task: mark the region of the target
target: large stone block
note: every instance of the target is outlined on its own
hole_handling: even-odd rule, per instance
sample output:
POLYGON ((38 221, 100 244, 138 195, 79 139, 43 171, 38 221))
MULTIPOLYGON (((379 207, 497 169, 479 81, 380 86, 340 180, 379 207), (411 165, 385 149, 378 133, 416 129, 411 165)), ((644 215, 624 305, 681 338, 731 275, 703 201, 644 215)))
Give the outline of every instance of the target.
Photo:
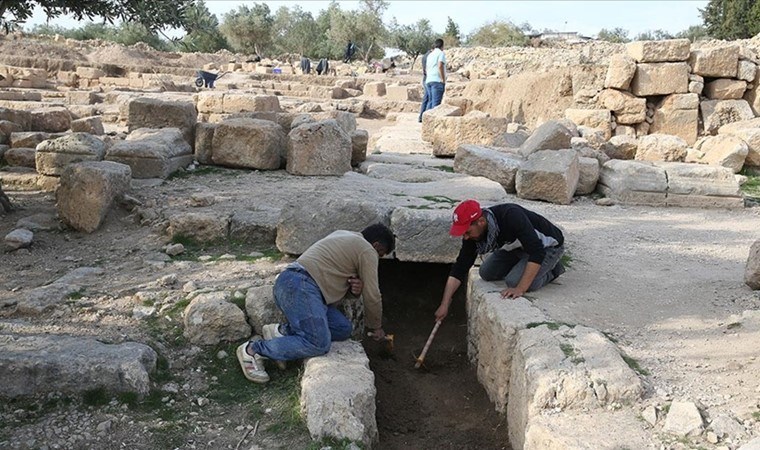
POLYGON ((638 138, 638 147, 635 159, 642 161, 683 161, 686 156, 687 143, 682 139, 676 136, 661 134, 652 134, 638 138))
POLYGON ((739 57, 739 45, 728 45, 718 47, 701 49, 692 51, 688 61, 693 73, 704 77, 719 78, 735 78, 737 74, 739 57))
POLYGON ((6 163, 11 166, 21 167, 36 168, 36 150, 33 148, 19 147, 15 147, 6 150, 3 154, 3 158, 6 163))
POLYGON ((636 161, 626 161, 613 159, 603 165, 600 175, 598 188, 606 196, 622 203, 661 206, 665 205, 667 185, 667 177, 664 169, 653 164, 636 161))
POLYGON ((196 123, 195 135, 194 158, 201 164, 212 164, 213 139, 214 133, 219 124, 201 122, 196 123))
POLYGON ((21 126, 22 130, 27 131, 31 131, 32 120, 32 116, 29 111, 12 109, 2 108, 0 106, 0 120, 3 120, 16 123, 21 126))
POLYGON ((66 167, 71 164, 84 161, 99 161, 103 159, 106 149, 105 143, 99 139, 87 133, 74 133, 58 138, 44 141, 37 146, 35 156, 36 166, 37 172, 46 175, 59 176, 66 167))
MULTIPOLYGON (((699 151, 699 156, 695 162, 726 167, 737 173, 742 169, 749 151, 747 144, 741 138, 730 135, 707 136, 696 143, 695 149, 699 151)), ((686 162, 690 162, 687 158, 686 162)))
POLYGON ((687 39, 670 39, 666 40, 637 41, 626 44, 627 55, 640 63, 669 62, 675 62, 686 61, 690 55, 690 41, 687 39))
POLYGON ((9 143, 12 148, 35 148, 40 143, 52 137, 58 137, 61 135, 51 135, 50 133, 40 132, 21 132, 11 131, 9 138, 9 143))
POLYGON ((332 119, 336 120, 345 133, 350 134, 357 130, 357 126, 356 115, 350 112, 335 110, 314 114, 312 116, 316 121, 332 119))
POLYGON ((95 135, 103 135, 105 132, 102 122, 101 116, 90 116, 79 119, 71 121, 71 131, 77 133, 75 132, 80 132, 87 133, 95 135))
POLYGON ((277 97, 273 95, 262 95, 240 94, 225 93, 223 99, 223 113, 253 112, 277 112, 281 111, 280 103, 277 97))
POLYGON ((121 106, 120 111, 121 120, 126 121, 130 132, 139 128, 179 128, 186 142, 192 145, 194 141, 194 131, 197 120, 197 112, 194 104, 190 102, 168 101, 144 97, 140 97, 128 101, 121 106))
POLYGON ((606 76, 604 84, 604 88, 610 88, 626 90, 628 89, 636 71, 636 64, 633 59, 625 55, 613 55, 610 59, 610 64, 606 76))
POLYGON ((196 105, 198 113, 225 113, 223 104, 224 94, 221 93, 205 91, 197 94, 197 100, 196 105))
POLYGON ((754 115, 747 101, 743 100, 710 100, 700 102, 700 107, 705 134, 716 134, 721 126, 731 123, 753 119, 754 115))
POLYGON ((587 195, 594 192, 599 178, 600 170, 599 160, 595 158, 583 157, 579 157, 579 180, 576 188, 575 195, 587 195))
POLYGON ((408 86, 404 85, 387 85, 386 88, 386 97, 388 100, 399 101, 410 101, 414 99, 410 91, 408 86))
POLYGON ((98 229, 104 220, 114 200, 128 192, 131 180, 131 171, 129 166, 110 161, 88 161, 69 165, 62 171, 60 186, 56 192, 58 214, 63 222, 77 230, 90 233, 98 229))
POLYGON ((516 193, 515 180, 518 170, 524 161, 519 155, 507 153, 484 147, 474 145, 464 144, 459 147, 456 154, 454 162, 454 172, 463 173, 475 176, 481 176, 497 182, 502 185, 507 192, 512 193, 516 193))
POLYGON ((689 74, 689 66, 685 63, 643 63, 637 65, 636 72, 631 83, 630 89, 633 94, 639 97, 658 95, 667 95, 675 93, 684 93, 688 92, 689 74))
POLYGON ((723 126, 718 129, 718 134, 738 137, 748 146, 748 152, 744 162, 745 166, 760 167, 760 118, 754 119, 746 120, 734 122, 723 126))
POLYGON ((352 144, 350 136, 343 131, 336 121, 331 119, 319 122, 307 123, 294 128, 288 135, 288 145, 286 169, 289 173, 296 175, 341 175, 351 170, 352 150, 352 144))
POLYGON ((604 152, 609 158, 616 159, 629 160, 634 159, 638 147, 638 143, 635 136, 619 135, 611 138, 608 145, 604 147, 604 152))
POLYGON ((386 95, 386 84, 383 82, 369 82, 364 85, 363 92, 365 96, 372 97, 381 97, 386 95))
POLYGON ((280 125, 274 122, 254 119, 230 119, 219 124, 213 134, 212 143, 212 160, 215 164, 233 167, 240 167, 267 170, 275 170, 282 167, 287 145, 287 139, 280 125))
POLYGON ((578 126, 581 126, 598 130, 602 132, 605 139, 609 139, 612 135, 611 120, 611 113, 609 109, 567 109, 565 112, 565 118, 571 121, 578 126))
MULTIPOLYGON (((748 102, 752 110, 755 115, 760 116, 760 83, 756 82, 750 87, 746 90, 743 98, 748 102)), ((760 81, 760 67, 756 67, 755 80, 760 81)))
POLYGON ((263 325, 273 323, 282 323, 287 320, 275 303, 272 284, 264 284, 264 285, 249 288, 246 294, 245 309, 251 326, 256 334, 263 335, 263 325))
POLYGON ((698 114, 699 96, 696 94, 674 94, 667 97, 656 107, 652 123, 650 127, 649 132, 653 134, 667 134, 676 136, 682 139, 690 145, 696 142, 698 131, 699 119, 698 114))
POLYGON ((715 100, 740 99, 743 97, 747 86, 747 82, 742 80, 724 79, 717 79, 706 84, 704 88, 703 94, 710 99, 715 100))
POLYGON ((449 117, 458 117, 463 115, 462 109, 458 107, 442 104, 428 111, 423 114, 422 130, 421 137, 423 141, 432 142, 437 130, 442 127, 446 126, 447 123, 444 118, 449 117))
POLYGON ((237 242, 243 242, 250 245, 254 248, 273 248, 276 243, 276 228, 279 217, 279 209, 262 208, 253 210, 238 210, 234 212, 230 218, 229 236, 230 240, 237 242))
POLYGON ((183 213, 177 213, 170 216, 168 222, 167 233, 172 239, 185 238, 189 238, 200 243, 212 243, 222 241, 227 239, 230 222, 228 215, 216 213, 206 213, 187 212, 183 213))
POLYGON ((54 133, 69 130, 72 118, 70 112, 65 107, 53 107, 30 111, 32 120, 31 129, 35 131, 49 132, 54 133))
POLYGON ((518 197, 527 199, 542 200, 560 204, 570 204, 579 180, 579 172, 578 153, 573 150, 543 150, 531 154, 519 170, 516 177, 516 190, 518 197))
POLYGON ((246 320, 244 312, 236 305, 228 301, 229 292, 210 292, 200 294, 193 298, 184 311, 184 335, 192 343, 198 345, 216 345, 222 342, 233 342, 251 337, 251 329, 246 320))
POLYGON ((758 240, 751 246, 745 268, 744 281, 752 290, 760 290, 760 240, 758 240))
POLYGON ((571 140, 574 135, 567 127, 560 122, 555 120, 550 120, 539 126, 523 144, 520 148, 520 152, 523 156, 527 156, 539 150, 554 150, 567 149, 571 148, 571 140))
POLYGON ((177 128, 169 128, 153 129, 143 128, 132 131, 124 141, 114 143, 107 151, 104 159, 129 165, 132 171, 132 177, 140 179, 153 178, 167 178, 171 173, 192 163, 193 155, 191 147, 177 128))
POLYGON ((614 89, 604 89, 599 97, 599 104, 605 109, 610 110, 614 113, 617 124, 634 124, 642 122, 646 119, 646 99, 636 97, 627 92, 621 91, 614 89))
POLYGON ((454 156, 460 145, 467 144, 486 145, 493 141, 495 137, 506 132, 510 121, 505 118, 490 117, 483 115, 467 115, 462 117, 452 117, 440 118, 433 134, 433 155, 438 156, 454 156))
POLYGON ((396 237, 396 258, 401 261, 442 263, 447 264, 455 261, 462 243, 456 239, 442 239, 441 236, 446 236, 451 226, 451 211, 447 209, 443 210, 428 210, 405 208, 396 208, 391 215, 391 223, 390 227, 396 237))
POLYGON ((674 196, 705 196, 741 198, 740 188, 733 171, 729 168, 696 164, 672 163, 654 163, 665 169, 668 179, 668 193, 669 201, 674 196))
POLYGON ((351 160, 351 166, 354 167, 366 160, 369 135, 368 130, 359 129, 350 133, 352 147, 351 160))
POLYGON ((754 62, 746 60, 740 60, 737 71, 737 77, 739 80, 743 80, 751 84, 756 78, 757 66, 754 62))

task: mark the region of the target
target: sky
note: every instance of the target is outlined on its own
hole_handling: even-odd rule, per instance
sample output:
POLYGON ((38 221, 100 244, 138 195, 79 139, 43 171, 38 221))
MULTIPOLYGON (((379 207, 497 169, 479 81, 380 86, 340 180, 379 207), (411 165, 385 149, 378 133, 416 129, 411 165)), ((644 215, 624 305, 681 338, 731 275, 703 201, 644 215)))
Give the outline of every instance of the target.
MULTIPOLYGON (((595 36, 601 28, 611 29, 618 27, 628 30, 630 38, 641 32, 659 29, 674 34, 691 26, 702 23, 698 8, 704 8, 708 1, 693 1, 689 0, 671 1, 648 0, 644 1, 464 1, 433 0, 429 1, 406 0, 392 0, 384 18, 387 24, 394 17, 402 24, 410 24, 424 18, 429 20, 435 32, 443 32, 449 16, 458 24, 462 33, 466 35, 486 22, 495 19, 506 19, 518 25, 528 22, 535 30, 553 29, 559 31, 574 31, 586 36, 595 36)), ((330 1, 312 0, 295 1, 266 1, 273 13, 281 6, 291 7, 298 5, 315 16, 328 5, 330 1)), ((254 3, 244 1, 206 0, 207 7, 221 22, 225 13, 235 9, 240 5, 254 3)), ((67 28, 79 27, 73 19, 59 18, 49 23, 67 28)), ((26 28, 46 22, 44 14, 38 9, 33 18, 27 22, 26 28)), ((340 1, 342 9, 358 9, 359 1, 340 1)))

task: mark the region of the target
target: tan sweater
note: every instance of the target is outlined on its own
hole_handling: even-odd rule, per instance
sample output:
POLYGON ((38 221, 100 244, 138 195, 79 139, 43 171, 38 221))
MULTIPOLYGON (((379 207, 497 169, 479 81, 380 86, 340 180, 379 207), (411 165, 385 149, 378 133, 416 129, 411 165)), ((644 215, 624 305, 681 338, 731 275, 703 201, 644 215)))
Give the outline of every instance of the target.
POLYGON ((382 304, 378 280, 379 255, 369 242, 359 233, 342 230, 337 230, 309 247, 297 260, 308 272, 316 282, 320 289, 328 305, 338 302, 349 294, 348 278, 355 275, 362 280, 363 284, 362 294, 364 302, 366 326, 371 329, 381 328, 382 304))

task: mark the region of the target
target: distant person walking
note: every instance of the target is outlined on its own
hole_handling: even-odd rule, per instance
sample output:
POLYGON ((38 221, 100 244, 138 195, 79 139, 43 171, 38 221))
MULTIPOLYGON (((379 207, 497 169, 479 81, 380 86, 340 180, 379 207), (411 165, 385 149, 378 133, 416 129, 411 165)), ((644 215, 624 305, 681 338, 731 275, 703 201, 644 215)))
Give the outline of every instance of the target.
POLYGON ((316 68, 317 75, 327 75, 329 68, 329 63, 327 59, 325 58, 321 58, 323 59, 320 59, 316 68))
POLYGON ((355 44, 353 44, 351 40, 349 40, 345 51, 344 58, 344 63, 349 63, 351 60, 356 51, 356 47, 355 44))
POLYGON ((425 83, 429 92, 429 105, 427 109, 432 109, 441 104, 445 90, 446 74, 446 59, 443 51, 444 43, 442 39, 436 39, 433 50, 429 54, 425 64, 426 68, 425 70, 426 74, 425 83))
POLYGON ((310 74, 311 67, 311 63, 309 58, 302 56, 300 62, 300 67, 302 71, 303 74, 306 75, 310 74))
POLYGON ((432 51, 432 49, 426 52, 423 56, 421 62, 423 76, 422 77, 423 96, 419 115, 418 122, 422 123, 422 116, 425 111, 429 109, 429 104, 430 96, 429 91, 426 84, 426 78, 427 74, 426 65, 428 57, 432 51))

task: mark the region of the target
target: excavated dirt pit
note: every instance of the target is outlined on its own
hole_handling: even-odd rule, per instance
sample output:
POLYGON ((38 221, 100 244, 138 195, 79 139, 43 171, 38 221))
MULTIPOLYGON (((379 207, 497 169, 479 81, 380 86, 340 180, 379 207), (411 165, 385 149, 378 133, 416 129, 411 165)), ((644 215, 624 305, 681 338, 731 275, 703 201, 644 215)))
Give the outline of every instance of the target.
POLYGON ((380 442, 379 448, 387 450, 402 449, 509 449, 506 417, 496 412, 486 393, 477 380, 476 373, 467 356, 467 326, 464 295, 466 286, 460 287, 448 316, 439 329, 420 369, 414 368, 416 358, 422 350, 434 324, 433 314, 439 304, 450 265, 411 263, 382 260, 380 267, 380 280, 384 306, 385 332, 395 334, 395 345, 392 355, 370 340, 365 340, 365 347, 376 378, 377 396, 377 419, 380 442))

